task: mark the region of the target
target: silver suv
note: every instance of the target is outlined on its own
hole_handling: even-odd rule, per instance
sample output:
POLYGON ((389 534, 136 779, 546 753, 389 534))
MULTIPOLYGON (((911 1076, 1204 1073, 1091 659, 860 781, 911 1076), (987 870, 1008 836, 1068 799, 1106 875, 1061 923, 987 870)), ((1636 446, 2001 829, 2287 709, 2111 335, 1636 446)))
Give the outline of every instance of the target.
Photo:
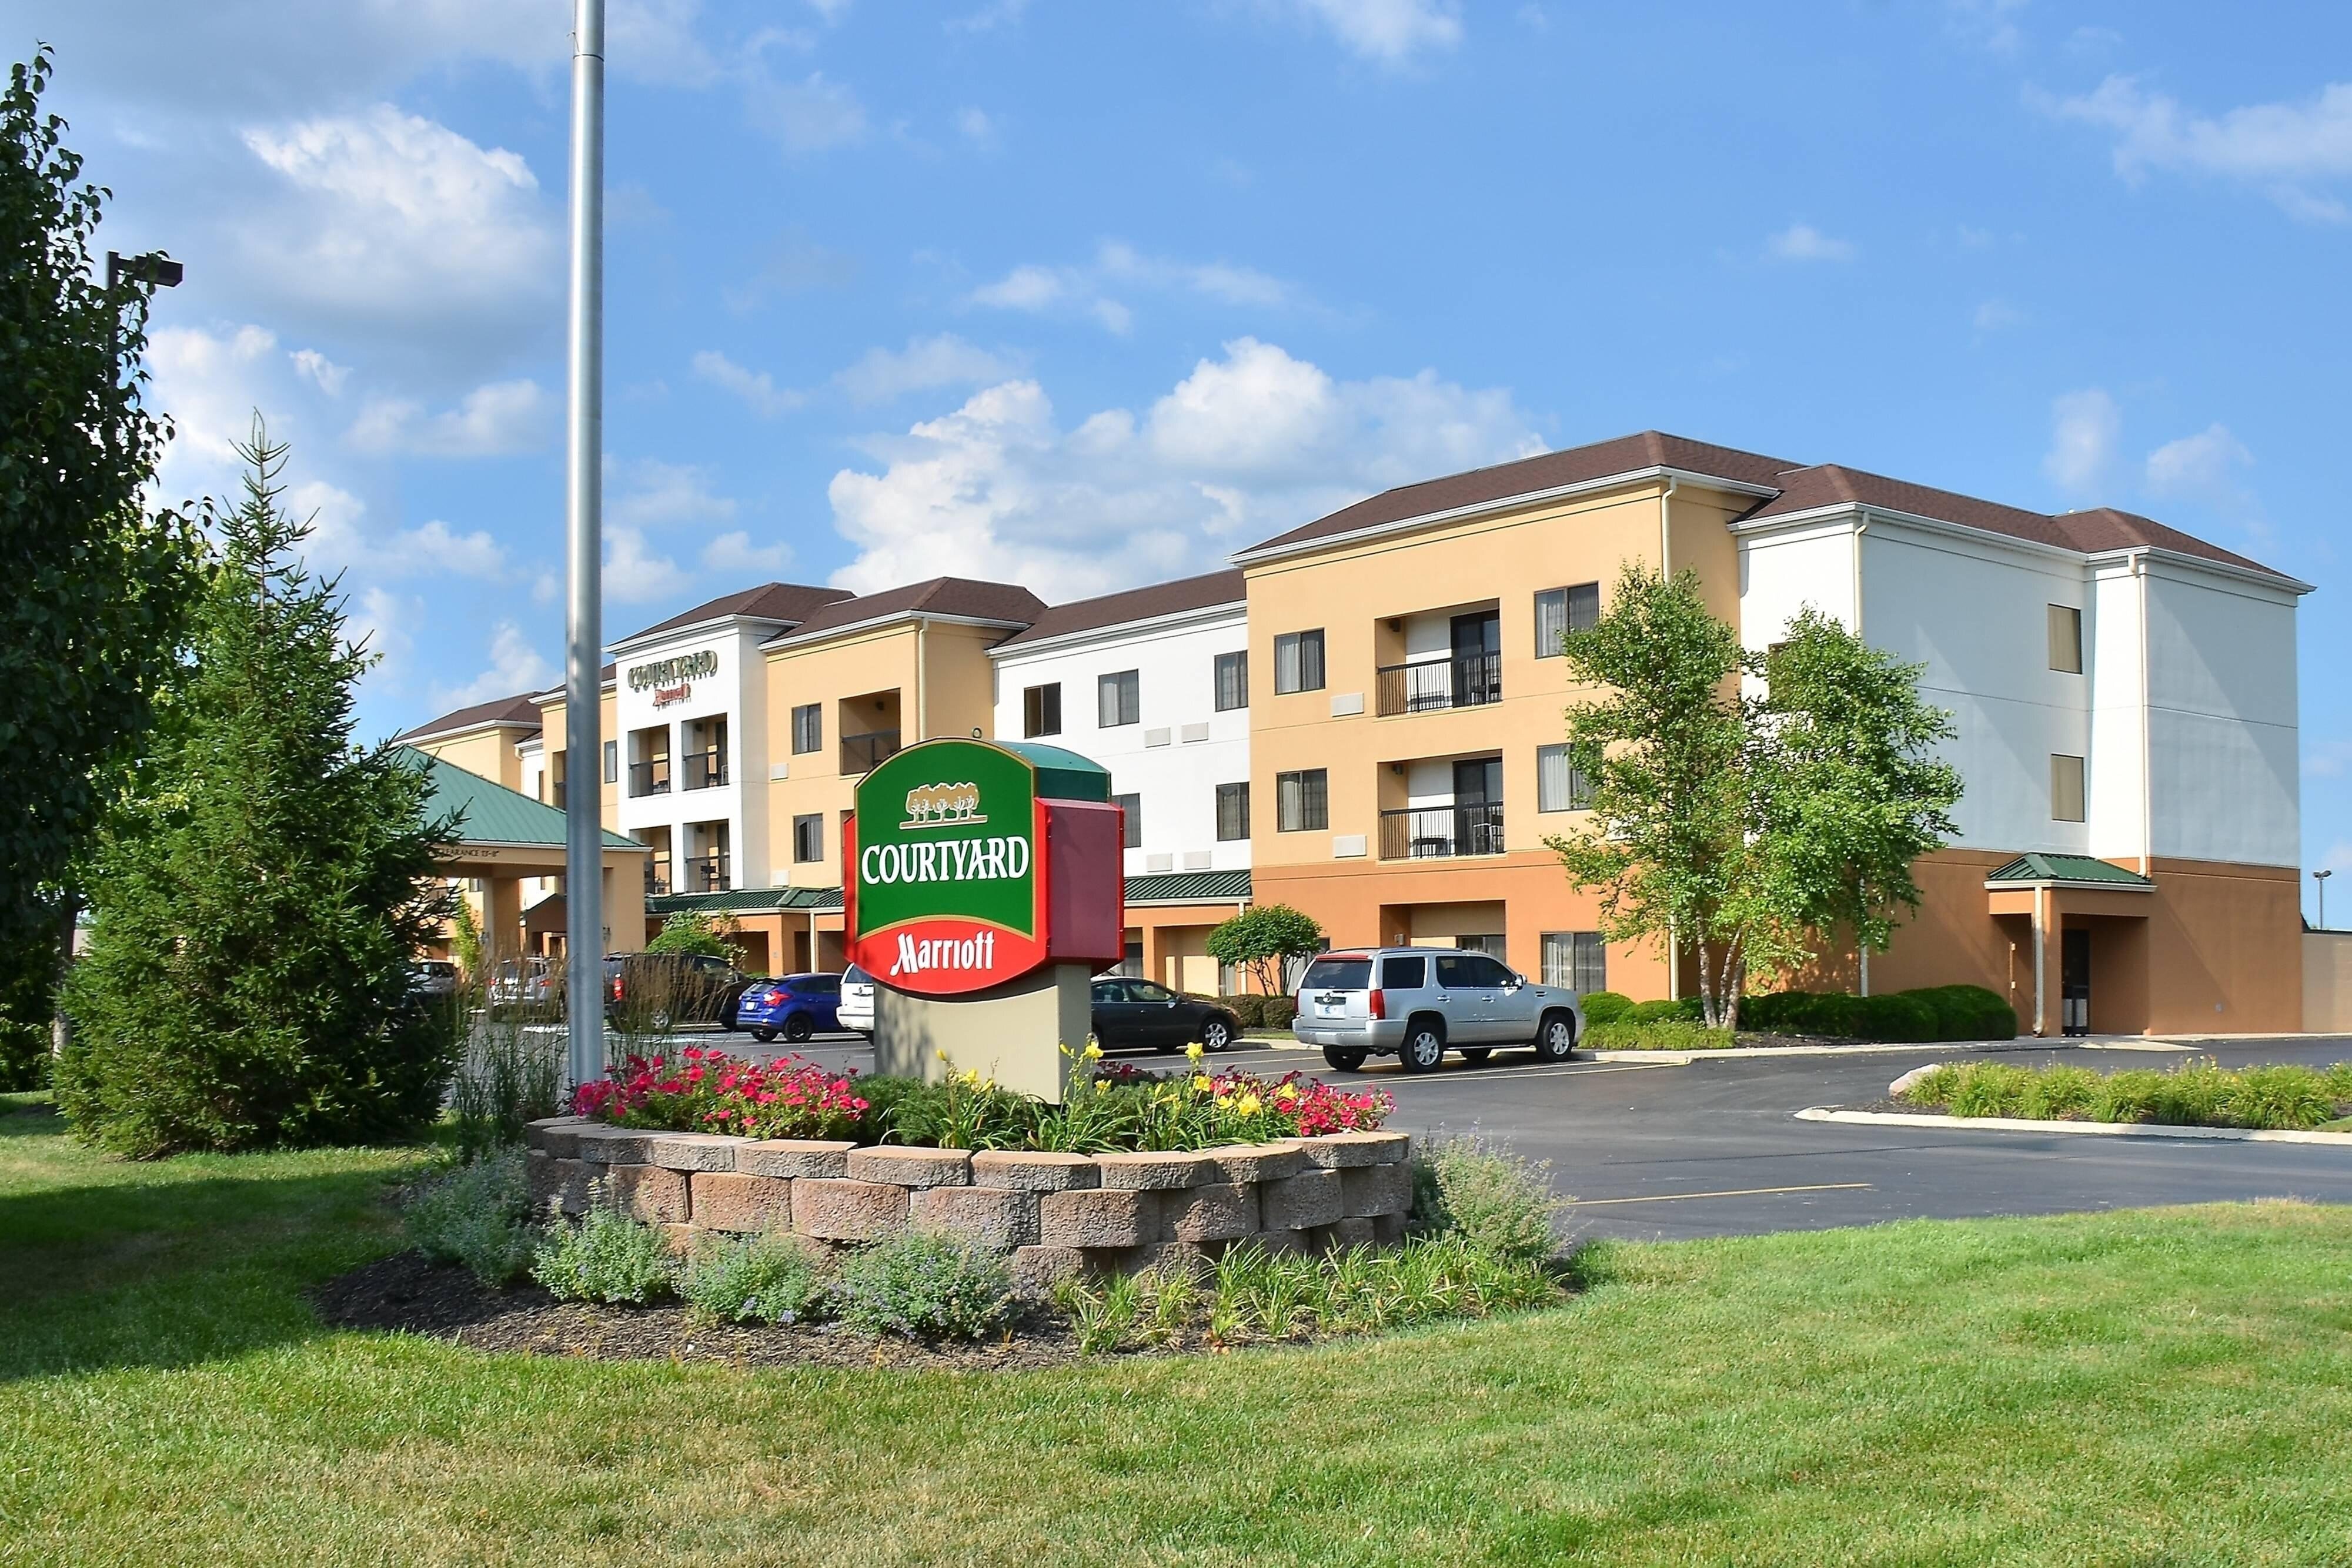
POLYGON ((1584 1025, 1574 992, 1531 983, 1491 956, 1470 950, 1406 947, 1331 952, 1318 956, 1305 972, 1296 994, 1295 1039, 1322 1047, 1328 1063, 1342 1071, 1355 1071, 1370 1056, 1396 1054, 1409 1073, 1434 1071, 1449 1048, 1474 1063, 1485 1061, 1497 1046, 1532 1046, 1538 1062, 1568 1061, 1584 1025))

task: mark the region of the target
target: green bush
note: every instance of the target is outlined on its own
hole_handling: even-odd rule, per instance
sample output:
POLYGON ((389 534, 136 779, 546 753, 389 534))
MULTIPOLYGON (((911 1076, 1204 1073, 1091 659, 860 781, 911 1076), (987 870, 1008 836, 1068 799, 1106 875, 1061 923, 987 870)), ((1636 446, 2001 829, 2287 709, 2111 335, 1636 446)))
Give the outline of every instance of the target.
POLYGON ((411 1243, 434 1261, 464 1265, 487 1285, 509 1284, 528 1271, 542 1234, 534 1218, 523 1152, 516 1147, 493 1153, 421 1182, 404 1205, 403 1222, 411 1243))
POLYGON ((1700 998, 1693 997, 1672 999, 1661 999, 1633 1004, 1627 1017, 1628 1021, 1639 1024, 1664 1022, 1698 1022, 1704 1019, 1704 1007, 1700 998))
POLYGON ((1600 990, 1584 994, 1579 1000, 1587 1025, 1621 1021, 1631 1012, 1634 1005, 1629 997, 1611 990, 1600 990))
POLYGON ((2258 1066, 2231 1072, 2210 1061, 2195 1061, 2171 1071, 2134 1068, 2104 1076, 2073 1065, 2032 1068, 1995 1061, 1940 1065, 1906 1090, 1903 1097, 1916 1103, 1945 1106, 1954 1115, 2305 1130, 2330 1122, 2351 1096, 2352 1076, 2342 1064, 2324 1071, 2299 1065, 2258 1066))
POLYGON ((908 1229, 853 1255, 842 1267, 835 1289, 838 1314, 845 1323, 866 1333, 910 1338, 929 1337, 977 1340, 1007 1324, 1016 1313, 1012 1281, 1003 1259, 955 1238, 908 1229))
POLYGON ((1223 1004, 1234 1012, 1242 1029, 1245 1030, 1264 1029, 1265 998, 1253 993, 1220 998, 1223 1004))
POLYGON ((814 1321, 824 1315, 830 1304, 828 1281, 807 1245, 789 1235, 772 1233, 747 1238, 707 1240, 688 1264, 677 1288, 698 1319, 717 1323, 789 1323, 814 1321))
POLYGON ((1648 1023, 1628 1021, 1590 1025, 1579 1043, 1593 1050, 1680 1051, 1724 1050, 1737 1045, 1732 1030, 1708 1029, 1697 1022, 1677 1019, 1648 1023))
POLYGON ((1971 985, 1952 985, 1863 998, 1853 994, 1792 991, 1755 996, 1742 1000, 1739 1021, 1743 1028, 1769 1032, 1906 1042, 1916 1041, 2013 1039, 2018 1031, 2014 1010, 1994 992, 1971 985))
POLYGON ((1860 1009, 1861 1035, 1870 1040, 1893 1042, 1926 1042, 1938 1039, 1937 1020, 1930 1006, 1916 997, 1905 992, 1862 998, 1860 1009))
POLYGON ((1414 1155, 1412 1224, 1416 1230, 1432 1236, 1457 1238, 1499 1258, 1538 1262, 1549 1257, 1558 1246, 1551 1221, 1561 1202, 1552 1194, 1549 1162, 1530 1161, 1498 1145, 1471 1137, 1440 1139, 1424 1144, 1414 1155))
POLYGON ((1287 996, 1275 996, 1265 998, 1263 1009, 1263 1028, 1278 1031, 1290 1029, 1295 1019, 1297 1009, 1295 998, 1287 996))
POLYGON ((606 1303, 625 1302, 640 1304, 665 1300, 676 1292, 679 1268, 660 1231, 625 1214, 608 1201, 600 1186, 596 1198, 577 1224, 555 1221, 535 1251, 530 1270, 532 1278, 560 1298, 606 1303))

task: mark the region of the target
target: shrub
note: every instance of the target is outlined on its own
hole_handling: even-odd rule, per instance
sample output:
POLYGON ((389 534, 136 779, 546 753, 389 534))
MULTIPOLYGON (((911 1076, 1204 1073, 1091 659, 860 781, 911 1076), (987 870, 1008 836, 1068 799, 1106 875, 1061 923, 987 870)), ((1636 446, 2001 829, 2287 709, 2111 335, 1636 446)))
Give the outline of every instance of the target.
POLYGON ((1220 998, 1223 1004, 1234 1012, 1242 1029, 1245 1030, 1265 1029, 1265 1011, 1266 998, 1253 993, 1220 998))
POLYGON ((2341 1067, 2322 1071, 2300 1065, 2259 1066, 2233 1072, 2200 1061, 2170 1071, 2134 1068, 2103 1077, 2083 1067, 2028 1068, 2006 1063, 1971 1062, 1938 1066, 1906 1091, 1904 1098, 1921 1104, 1945 1104, 1955 1116, 2002 1116, 2041 1120, 2079 1118, 2104 1122, 2296 1129, 2317 1126, 2334 1119, 2339 1101, 2336 1087, 2348 1076, 2341 1067))
POLYGON ((2336 1098, 2326 1076, 2309 1068, 2297 1066, 2258 1066, 2242 1070, 2223 1095, 2222 1109, 2241 1127, 2266 1129, 2299 1129, 2314 1127, 2335 1118, 2336 1098))
POLYGON ((555 1221, 532 1256, 530 1277, 560 1298, 607 1303, 625 1302, 642 1304, 668 1298, 677 1289, 678 1268, 661 1232, 613 1207, 600 1185, 594 1200, 577 1224, 555 1221))
POLYGON ((1740 1024, 1758 1030, 1841 1038, 1864 1038, 1897 1041, 2013 1039, 2018 1031, 2014 1009, 1992 991, 1972 985, 1953 985, 1864 998, 1847 993, 1781 992, 1745 998, 1741 1005, 1740 1024))
POLYGON ((1870 1040, 1895 1042, 1924 1042, 1938 1039, 1937 1019, 1927 1003, 1906 992, 1860 998, 1859 1015, 1860 1035, 1870 1040))
POLYGON ((1414 1156, 1412 1226, 1423 1234, 1458 1239, 1501 1258, 1540 1262, 1557 1248, 1551 1220, 1560 1203, 1551 1190, 1549 1162, 1531 1162, 1502 1146, 1475 1138, 1456 1138, 1426 1144, 1414 1156))
POLYGON ((527 1123, 562 1113, 562 1037, 533 1036, 514 1021, 485 1019, 473 1031, 451 1089, 451 1112, 459 1147, 471 1158, 495 1148, 520 1144, 527 1123))
POLYGON ((1008 1323, 1016 1312, 1012 1282, 1004 1260, 952 1237, 909 1229, 854 1254, 844 1265, 835 1289, 840 1318, 850 1326, 868 1333, 914 1338, 929 1336, 977 1340, 1008 1323))
POLYGON ((661 929, 642 949, 646 954, 698 956, 734 961, 735 950, 725 939, 720 923, 709 914, 688 910, 669 915, 663 919, 661 929))
POLYGON ((829 1289, 818 1261, 805 1244, 788 1235, 772 1233, 735 1239, 707 1241, 689 1261, 679 1282, 678 1290, 697 1317, 710 1322, 791 1323, 819 1319, 830 1304, 829 1289))
POLYGON ((520 1148, 501 1149, 420 1183, 404 1206, 403 1222, 410 1242, 433 1261, 463 1265, 486 1285, 504 1285, 528 1271, 541 1234, 534 1220, 524 1155, 520 1148))
POLYGON ((1701 1051, 1727 1049, 1738 1043, 1732 1030, 1710 1030, 1696 1021, 1669 1019, 1652 1023, 1622 1022, 1590 1025, 1580 1043, 1595 1050, 1701 1051))
POLYGON ((1295 998, 1288 996, 1273 996, 1265 998, 1262 1011, 1263 1028, 1277 1031, 1290 1029, 1295 1019, 1297 1009, 1295 998))
POLYGON ((1579 1000, 1587 1024, 1615 1022, 1622 1019, 1634 1006, 1630 998, 1613 991, 1601 990, 1584 994, 1579 1000))
POLYGON ((1627 1016, 1628 1021, 1640 1024, 1662 1022, 1699 1022, 1705 1018, 1703 1004, 1697 997, 1673 999, 1661 999, 1634 1004, 1627 1016))
POLYGON ((2101 1094, 2100 1075, 2084 1068, 2063 1066, 2028 1074, 2015 1099, 2014 1115, 2034 1120, 2079 1120, 2094 1118, 2101 1094))

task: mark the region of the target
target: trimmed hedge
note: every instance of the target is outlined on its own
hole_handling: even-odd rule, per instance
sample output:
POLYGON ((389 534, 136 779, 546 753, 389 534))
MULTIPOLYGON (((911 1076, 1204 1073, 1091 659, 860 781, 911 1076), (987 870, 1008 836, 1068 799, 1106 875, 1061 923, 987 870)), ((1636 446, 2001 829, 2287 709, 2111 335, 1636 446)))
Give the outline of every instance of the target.
POLYGON ((1295 998, 1286 996, 1263 996, 1253 993, 1211 998, 1232 1010, 1244 1030, 1282 1030, 1289 1028, 1297 1012, 1295 998))
POLYGON ((1954 985, 1865 997, 1843 993, 1786 992, 1743 998, 1739 1021, 1743 1028, 1765 1031, 1904 1042, 2013 1039, 2019 1030, 2015 1012, 2006 1001, 1983 987, 1954 985))
POLYGON ((1584 994, 1579 1000, 1588 1026, 1622 1021, 1632 1013, 1635 1005, 1630 998, 1613 991, 1601 990, 1584 994))

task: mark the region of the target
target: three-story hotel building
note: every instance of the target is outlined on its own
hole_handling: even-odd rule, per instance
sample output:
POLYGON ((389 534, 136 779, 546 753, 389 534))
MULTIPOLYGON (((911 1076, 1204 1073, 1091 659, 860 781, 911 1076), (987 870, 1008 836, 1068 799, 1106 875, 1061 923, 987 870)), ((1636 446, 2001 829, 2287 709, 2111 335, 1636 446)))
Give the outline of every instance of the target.
MULTIPOLYGON (((1761 651, 1809 604, 1923 671, 1925 695, 1955 717, 1947 754, 1965 780, 1954 841, 1916 867, 1926 903, 1867 968, 1870 989, 1969 980, 2012 997, 2029 1029, 2234 1032, 2301 1027, 2295 605, 2309 586, 2156 521, 2111 509, 2043 515, 1833 465, 1802 465, 1652 432, 1391 489, 1236 553, 1231 570, 1051 608, 1020 587, 946 578, 869 596, 774 583, 718 600, 614 643, 605 697, 604 823, 650 847, 649 911, 702 907, 731 915, 749 967, 838 967, 840 823, 856 778, 898 746, 936 735, 1047 738, 1104 763, 1129 813, 1129 967, 1194 991, 1237 988, 1205 954, 1207 930, 1250 903, 1286 902, 1313 915, 1334 942, 1474 946, 1553 983, 1664 998, 1688 984, 1664 953, 1601 940, 1595 895, 1571 887, 1544 840, 1580 822, 1582 787, 1564 751, 1561 633, 1601 613, 1624 564, 1695 572, 1709 606, 1761 651)), ((562 692, 444 716, 404 738, 520 790, 561 804, 562 692)), ((1854 955, 1829 953, 1811 983, 1863 984, 1854 955)), ((500 943, 540 940, 528 909, 500 943)))

